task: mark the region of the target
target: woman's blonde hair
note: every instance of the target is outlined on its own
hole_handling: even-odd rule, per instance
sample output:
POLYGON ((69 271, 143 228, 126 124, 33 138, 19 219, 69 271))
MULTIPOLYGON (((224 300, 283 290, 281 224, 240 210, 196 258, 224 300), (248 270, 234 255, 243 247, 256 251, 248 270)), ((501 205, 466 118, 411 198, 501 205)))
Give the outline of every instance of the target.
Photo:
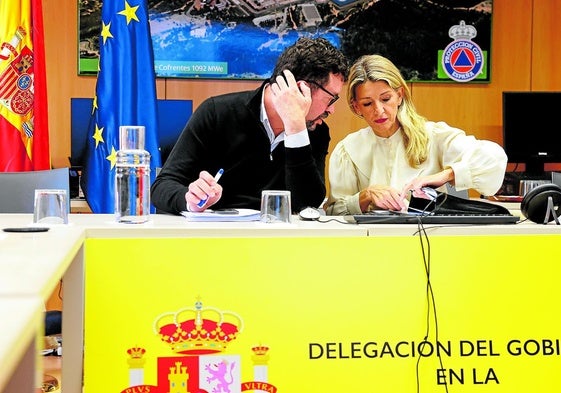
POLYGON ((347 98, 348 104, 352 111, 356 114, 353 103, 356 101, 356 87, 368 81, 374 82, 381 80, 386 82, 392 89, 396 90, 401 87, 403 92, 403 97, 402 102, 398 108, 397 117, 404 135, 405 150, 408 161, 411 167, 417 167, 427 159, 428 151, 428 135, 425 128, 426 119, 417 112, 412 101, 410 89, 398 69, 391 61, 384 57, 379 55, 366 55, 359 58, 351 67, 347 87, 347 98))

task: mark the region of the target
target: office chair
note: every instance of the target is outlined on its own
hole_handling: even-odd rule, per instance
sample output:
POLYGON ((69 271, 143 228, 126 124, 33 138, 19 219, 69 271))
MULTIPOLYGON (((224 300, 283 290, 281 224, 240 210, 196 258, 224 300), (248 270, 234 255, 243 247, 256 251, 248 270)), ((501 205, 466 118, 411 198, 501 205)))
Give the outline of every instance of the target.
POLYGON ((69 172, 68 168, 59 168, 57 169, 22 172, 0 172, 0 209, 0 213, 33 213, 34 209, 34 193, 35 189, 65 189, 67 193, 68 212, 70 209, 69 172))

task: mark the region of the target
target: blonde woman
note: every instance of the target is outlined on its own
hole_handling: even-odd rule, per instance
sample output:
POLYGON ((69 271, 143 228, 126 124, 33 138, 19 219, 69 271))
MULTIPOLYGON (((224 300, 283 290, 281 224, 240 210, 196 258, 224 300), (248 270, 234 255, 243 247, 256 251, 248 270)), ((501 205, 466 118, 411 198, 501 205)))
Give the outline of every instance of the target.
POLYGON ((427 186, 445 191, 445 183, 452 183, 457 190, 474 189, 485 195, 494 195, 502 185, 507 163, 507 157, 502 147, 491 141, 479 140, 460 129, 452 127, 445 123, 429 121, 416 112, 408 86, 396 66, 387 58, 377 55, 366 55, 357 60, 351 67, 347 87, 347 100, 352 111, 366 121, 369 126, 348 135, 336 145, 329 162, 330 195, 325 206, 328 215, 358 214, 376 209, 401 211, 406 209, 409 191, 419 192, 421 188, 427 186))

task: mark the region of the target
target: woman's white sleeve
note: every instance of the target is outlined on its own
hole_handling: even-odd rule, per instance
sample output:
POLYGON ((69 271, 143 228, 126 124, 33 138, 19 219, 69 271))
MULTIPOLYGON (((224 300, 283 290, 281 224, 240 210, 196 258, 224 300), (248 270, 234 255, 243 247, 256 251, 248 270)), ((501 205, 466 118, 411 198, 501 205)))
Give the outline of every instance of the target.
POLYGON ((502 147, 494 142, 486 140, 479 140, 472 136, 466 135, 464 131, 448 126, 444 123, 436 123, 435 128, 437 140, 440 139, 443 166, 452 168, 455 175, 455 188, 460 190, 471 188, 484 195, 493 195, 499 190, 503 183, 507 162, 507 157, 502 147))
POLYGON ((329 164, 329 182, 330 188, 329 197, 326 206, 326 211, 328 215, 345 215, 360 214, 359 195, 360 191, 358 178, 356 169, 345 148, 344 144, 340 141, 336 146, 330 157, 329 164))

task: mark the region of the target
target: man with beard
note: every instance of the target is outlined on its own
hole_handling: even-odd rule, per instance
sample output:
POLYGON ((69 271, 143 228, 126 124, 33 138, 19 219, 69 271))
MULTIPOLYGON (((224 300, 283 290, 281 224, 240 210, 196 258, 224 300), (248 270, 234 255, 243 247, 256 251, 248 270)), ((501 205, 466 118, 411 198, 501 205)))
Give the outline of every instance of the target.
POLYGON ((237 208, 260 209, 261 190, 291 190, 292 207, 295 212, 309 206, 318 207, 325 199, 325 160, 330 139, 328 126, 322 121, 335 110, 334 104, 348 76, 348 64, 343 54, 325 39, 300 38, 295 44, 287 48, 280 56, 271 77, 256 90, 226 94, 206 99, 192 115, 151 188, 152 204, 160 211, 176 214, 185 211, 198 212, 206 209, 237 208), (218 172, 223 172, 217 182, 218 172))

